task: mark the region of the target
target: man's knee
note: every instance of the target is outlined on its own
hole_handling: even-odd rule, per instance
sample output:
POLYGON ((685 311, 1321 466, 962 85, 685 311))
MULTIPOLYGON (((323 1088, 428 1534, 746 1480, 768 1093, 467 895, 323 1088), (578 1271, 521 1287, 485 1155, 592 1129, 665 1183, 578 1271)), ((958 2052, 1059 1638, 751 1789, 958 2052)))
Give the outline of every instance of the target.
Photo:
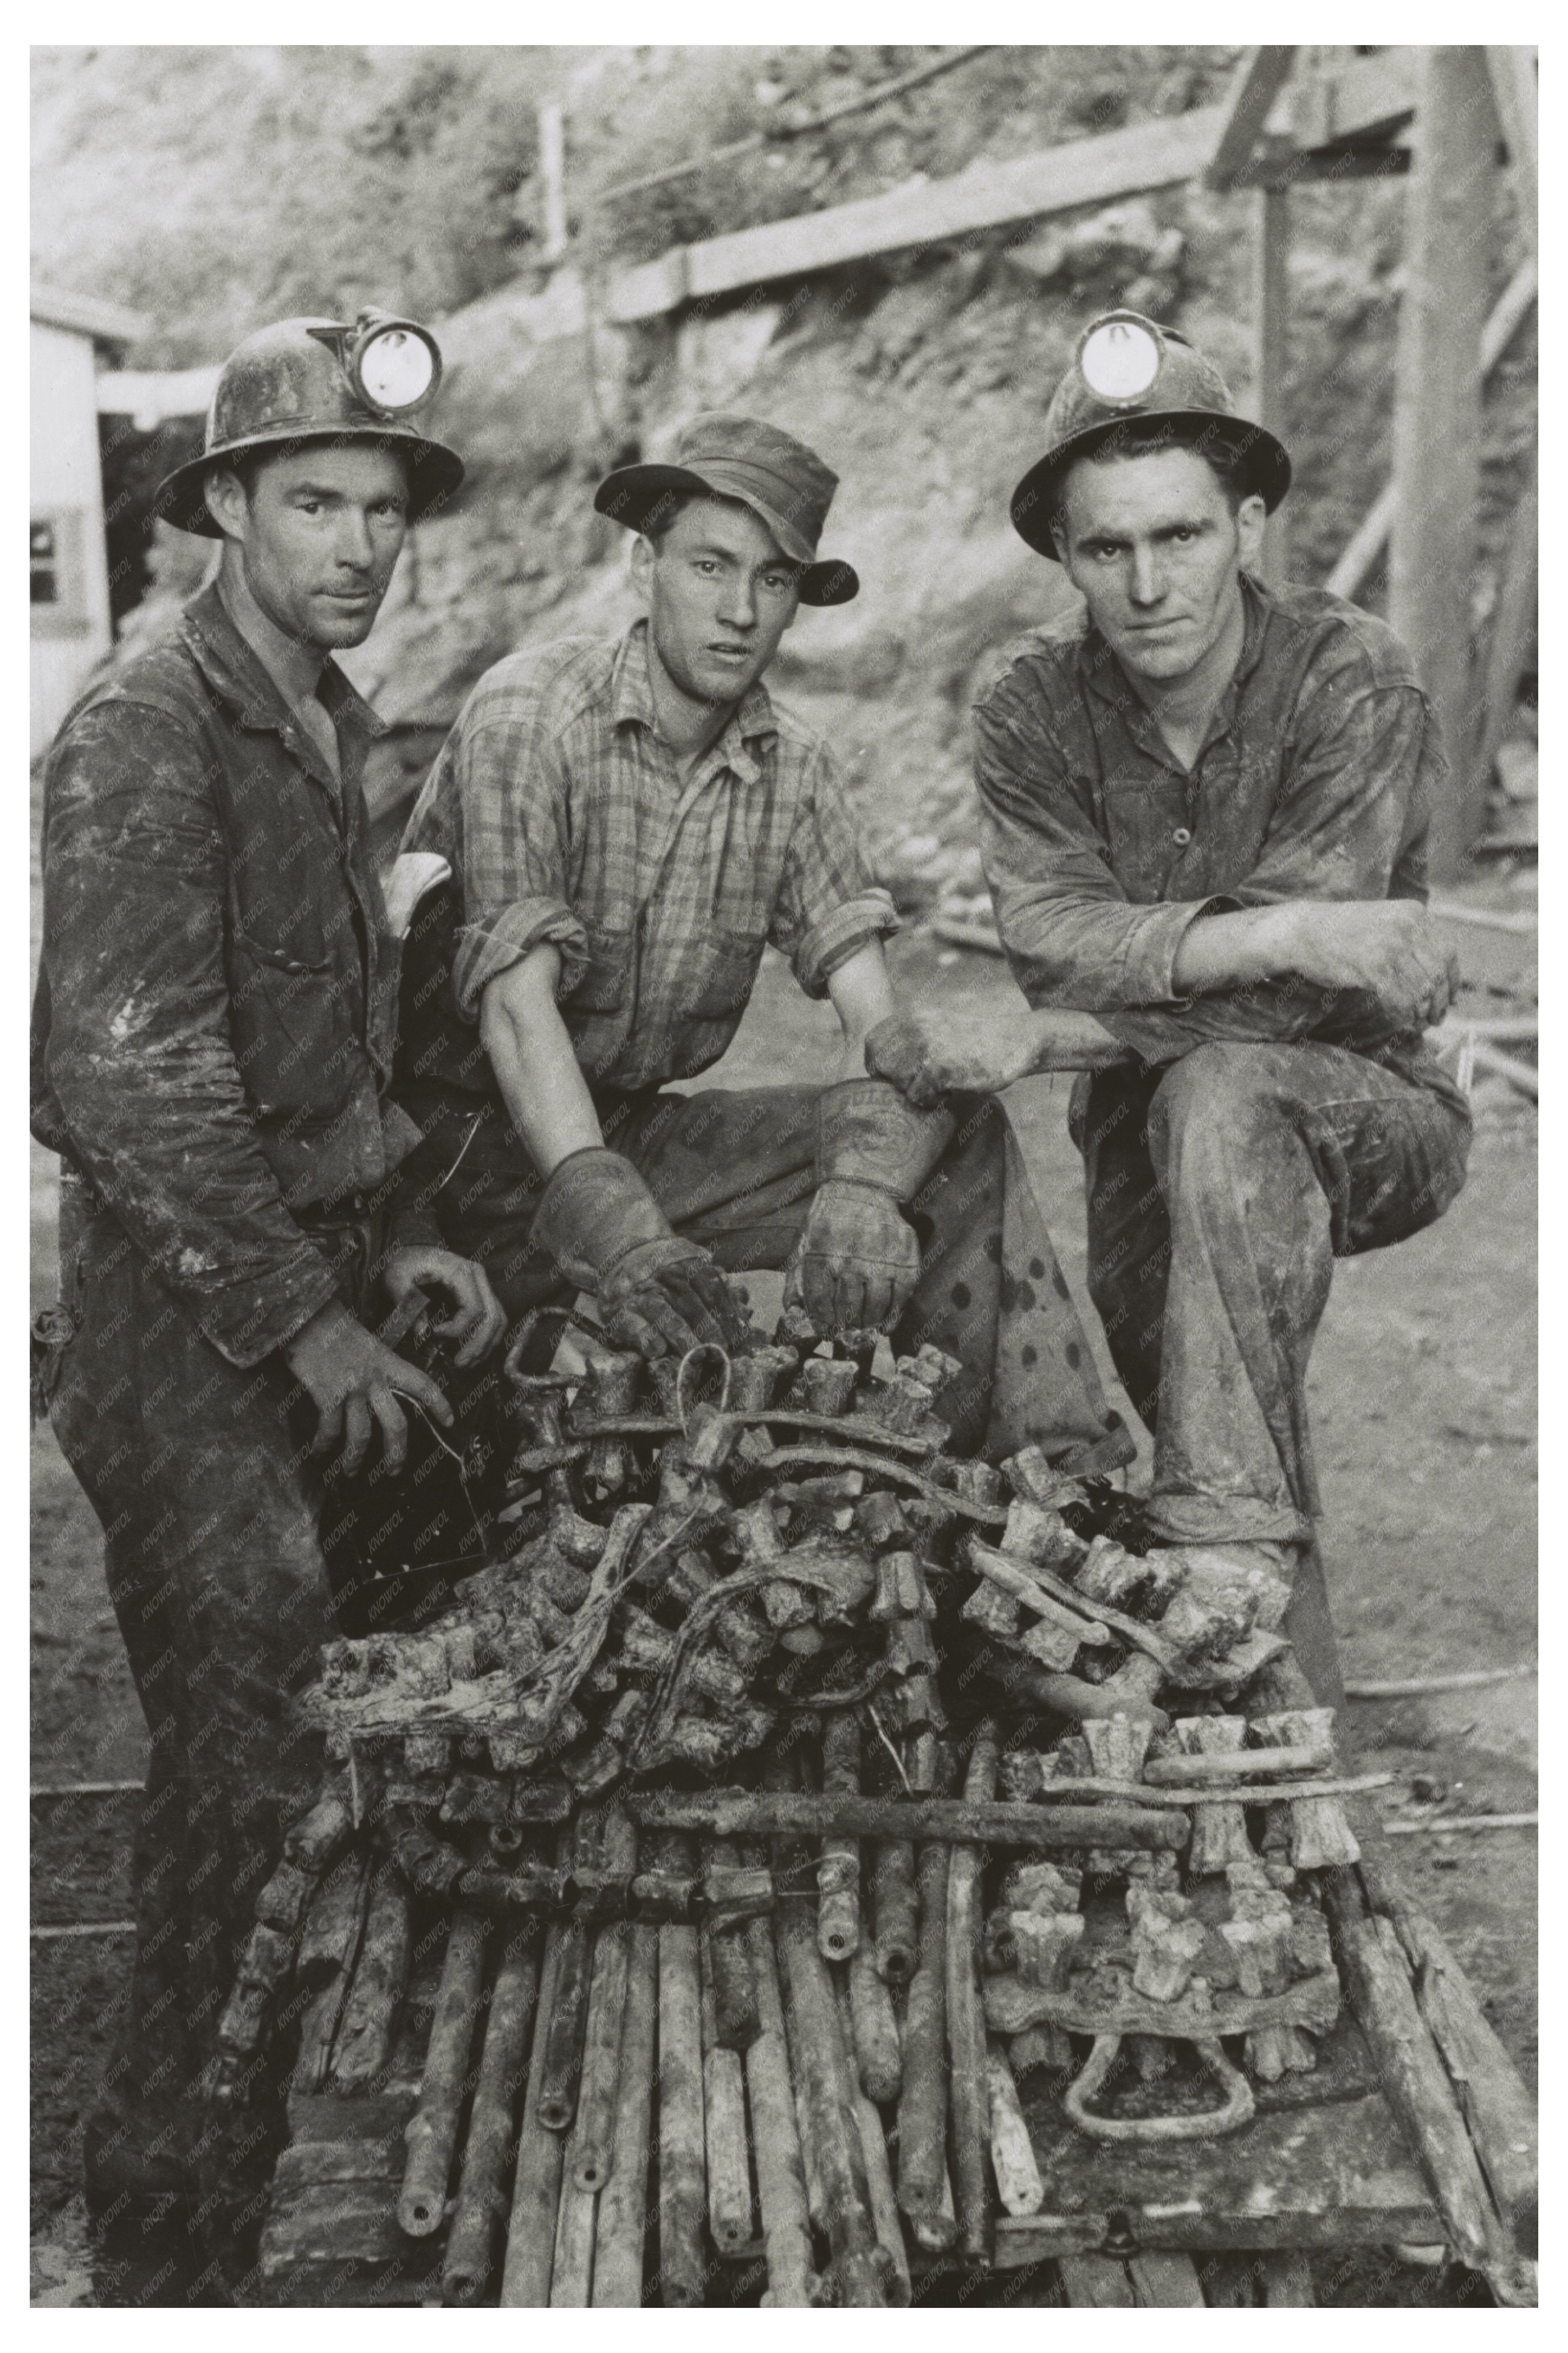
POLYGON ((1173 1163, 1226 1166, 1254 1151, 1268 1132, 1291 1124, 1278 1050, 1265 1045, 1209 1043, 1197 1048, 1169 1068, 1152 1094, 1148 1113, 1148 1147, 1157 1169, 1173 1163))

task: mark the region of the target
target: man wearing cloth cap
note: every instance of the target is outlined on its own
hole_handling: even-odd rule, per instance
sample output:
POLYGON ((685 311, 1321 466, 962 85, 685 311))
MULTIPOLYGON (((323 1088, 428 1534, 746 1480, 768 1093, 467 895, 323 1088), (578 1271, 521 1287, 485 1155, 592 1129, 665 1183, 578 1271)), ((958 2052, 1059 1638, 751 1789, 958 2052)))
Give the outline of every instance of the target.
MULTIPOLYGON (((439 1388, 365 1327, 418 1284, 446 1295, 442 1328, 470 1362, 500 1338, 502 1318, 482 1273, 452 1255, 402 1197, 396 1169, 416 1135, 388 1099, 400 946, 371 862, 361 773, 378 723, 331 658, 369 635, 409 525, 461 482, 461 462, 407 422, 434 387, 440 362, 425 331, 366 312, 355 326, 292 319, 249 337, 221 371, 202 453, 162 486, 159 510, 174 525, 223 543, 216 578, 186 607, 176 634, 92 687, 64 721, 47 765, 43 845, 44 944, 34 1018, 34 1134, 61 1157, 62 1345, 44 1380, 60 1443, 106 1529, 109 1584, 152 1738, 152 1764, 134 1855, 138 1944, 128 2026, 86 2138, 89 2200, 100 2215, 143 2198, 198 2194, 202 2076, 258 1890, 320 1778, 319 1744, 289 1732, 287 1707, 333 1629, 318 1532, 320 1453, 338 1444, 353 1468, 378 1425, 387 1462, 402 1461, 407 1434, 398 1392, 440 1421, 453 1419, 439 1388)), ((207 2140, 219 2180, 233 2169, 207 2140)))
POLYGON ((1047 453, 1017 486, 1011 519, 1031 547, 1066 568, 1083 605, 1026 639, 974 713, 987 874, 1013 971, 1031 1008, 1057 1008, 998 1023, 984 1071, 952 1068, 940 1040, 905 1019, 872 1038, 868 1058, 925 1104, 950 1084, 1003 1083, 1030 1069, 1080 1067, 1071 1121, 1086 1163, 1091 1288, 1120 1372, 1156 1444, 1145 1530, 1159 1545, 1219 1545, 1295 1582, 1289 1630, 1321 1697, 1334 1696, 1339 1676, 1312 1532, 1320 1509, 1303 1400, 1307 1361, 1337 1257, 1393 1243, 1439 1217, 1464 1183, 1469 1113, 1421 1038, 1443 1015, 1457 977, 1425 914, 1425 845, 1431 799, 1446 771, 1433 717, 1410 658, 1384 623, 1322 590, 1267 587, 1256 574, 1266 521, 1289 487, 1289 459, 1272 434, 1237 417, 1218 372, 1176 332, 1123 311, 1091 323, 1046 417, 1047 453))
POLYGON ((1004 1116, 994 1103, 920 1114, 864 1071, 863 1037, 895 1010, 881 947, 897 917, 865 868, 827 747, 767 692, 762 679, 798 607, 847 602, 859 585, 850 566, 816 556, 837 478, 816 454, 782 430, 745 417, 708 414, 685 429, 673 464, 629 466, 601 484, 595 506, 639 533, 631 565, 647 611, 620 640, 570 640, 510 656, 482 679, 454 727, 412 817, 404 845, 450 861, 461 902, 416 921, 405 966, 397 1093, 425 1130, 427 1187, 449 1242, 483 1263, 510 1316, 589 1291, 606 1335, 649 1356, 736 1335, 727 1273, 788 1265, 786 1293, 820 1333, 880 1324, 901 1352, 931 1341, 965 1366, 936 1400, 963 1452, 1037 1442, 1083 1468, 1127 1460, 1127 1433, 1109 1409, 1004 1116), (730 1046, 769 943, 784 952, 806 994, 831 998, 844 1032, 836 1084, 679 1092, 730 1046))

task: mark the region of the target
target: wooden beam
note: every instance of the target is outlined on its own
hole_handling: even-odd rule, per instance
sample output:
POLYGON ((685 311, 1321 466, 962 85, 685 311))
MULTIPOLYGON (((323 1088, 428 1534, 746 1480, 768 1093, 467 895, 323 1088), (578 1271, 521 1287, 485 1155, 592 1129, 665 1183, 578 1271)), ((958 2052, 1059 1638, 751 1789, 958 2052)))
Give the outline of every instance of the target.
MULTIPOLYGON (((1394 489, 1391 484, 1379 497, 1344 550, 1325 585, 1332 594, 1353 598, 1377 563, 1390 536, 1395 507, 1394 489)), ((1536 265, 1532 259, 1521 266, 1488 321, 1481 341, 1482 377, 1489 376, 1535 301, 1538 283, 1536 265)))
POLYGON ((1497 754, 1510 720, 1535 616, 1538 565, 1538 457, 1532 453, 1529 474, 1510 521, 1488 651, 1479 731, 1471 790, 1474 798, 1484 803, 1497 754))
MULTIPOLYGON (((971 232, 1184 183, 1205 170, 1224 125, 1225 109, 1212 106, 1005 161, 984 161, 950 180, 905 185, 881 195, 707 240, 685 248, 686 291, 693 298, 720 295, 746 286, 806 274, 871 255, 958 238, 971 232)), ((662 272, 664 262, 615 280, 608 291, 605 316, 624 325, 668 309, 668 294, 650 273, 662 272)))
POLYGON ((1483 813, 1473 789, 1474 706, 1472 698, 1469 599, 1475 564, 1481 437, 1481 335, 1487 314, 1489 248, 1492 231, 1496 115, 1482 53, 1479 47, 1441 45, 1421 51, 1415 160, 1410 181, 1405 247, 1407 283, 1400 309, 1394 438, 1394 512, 1390 566, 1390 619, 1413 655, 1436 710, 1451 765, 1451 785, 1433 814, 1429 857, 1434 879, 1450 880, 1463 871, 1483 813))
POLYGON ((1226 102, 1226 121, 1204 179, 1211 189, 1222 190, 1231 185, 1235 174, 1248 164, 1269 113, 1289 76, 1296 53, 1294 45, 1251 47, 1238 65, 1226 102))
POLYGON ((1404 45, 1346 61, 1330 70, 1300 78, 1290 90, 1291 135, 1300 148, 1323 148, 1336 143, 1384 138, 1409 122, 1417 110, 1416 50, 1404 45))
POLYGON ((1509 167, 1514 181, 1521 230, 1532 255, 1538 254, 1539 163, 1538 84, 1535 57, 1529 47, 1511 46, 1487 46, 1486 58, 1494 100, 1509 155, 1509 167))
MULTIPOLYGON (((1252 198, 1256 208, 1253 244, 1253 319, 1256 353, 1254 414, 1258 421, 1289 446, 1284 392, 1289 353, 1289 260, 1290 230, 1289 189, 1261 188, 1252 198)), ((1288 575, 1288 508, 1282 508, 1268 520, 1261 568, 1266 581, 1278 586, 1288 575)))

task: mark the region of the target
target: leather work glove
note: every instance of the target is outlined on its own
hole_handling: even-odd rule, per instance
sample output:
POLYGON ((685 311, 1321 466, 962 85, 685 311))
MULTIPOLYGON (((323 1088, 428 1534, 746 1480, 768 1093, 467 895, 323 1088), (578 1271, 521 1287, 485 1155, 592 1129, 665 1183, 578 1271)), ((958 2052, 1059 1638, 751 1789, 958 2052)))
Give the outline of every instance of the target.
POLYGON ((848 1080, 825 1091, 818 1103, 817 1186, 805 1225, 786 1270, 785 1304, 802 1304, 817 1333, 889 1327, 910 1297, 920 1274, 919 1242, 898 1205, 910 1199, 953 1135, 953 1121, 946 1112, 915 1113, 892 1086, 877 1080, 848 1080))
POLYGON ((708 1344, 733 1346, 742 1330, 738 1308, 722 1274, 706 1250, 676 1236, 640 1174, 625 1156, 602 1146, 584 1148, 562 1161, 545 1186, 534 1220, 533 1234, 548 1249, 568 1281, 595 1293, 606 1336, 650 1359, 708 1344))
POLYGON ((900 1010, 871 1030, 866 1043, 867 1069, 894 1084, 910 1103, 922 1108, 937 1104, 948 1092, 996 1093, 1029 1073, 1104 1067, 1130 1057, 1122 1042, 1095 1016, 1062 1009, 1036 1010, 1019 1007, 1016 1012, 989 1010, 981 1024, 949 1016, 938 1019, 900 1010))

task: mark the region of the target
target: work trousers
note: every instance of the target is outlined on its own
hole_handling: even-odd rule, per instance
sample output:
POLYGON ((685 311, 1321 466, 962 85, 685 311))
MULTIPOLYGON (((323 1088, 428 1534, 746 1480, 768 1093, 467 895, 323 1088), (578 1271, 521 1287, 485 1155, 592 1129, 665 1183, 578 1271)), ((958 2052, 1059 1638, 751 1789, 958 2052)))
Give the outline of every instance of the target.
POLYGON ((1310 1042, 1300 1045, 1205 1044, 1166 1069, 1108 1069, 1076 1087, 1070 1124, 1084 1157, 1089 1216, 1089 1287, 1122 1381, 1156 1442, 1149 1523, 1169 1541, 1272 1539, 1310 1544, 1321 1506, 1308 1430, 1304 1379, 1337 1258, 1389 1246, 1436 1220, 1463 1187, 1471 1118, 1457 1088, 1416 1083, 1351 1051, 1310 1042))
MULTIPOLYGON (((216 2183, 215 2211, 256 2180, 258 2132, 277 2086, 256 2085, 247 2118, 208 2127, 199 2086, 259 1887, 277 1862, 284 1830, 310 1802, 321 1776, 321 1742, 290 1725, 289 1699, 318 1672, 318 1649, 334 1630, 316 1529, 322 1488, 307 1451, 316 1416, 278 1356, 243 1371, 218 1355, 116 1222, 68 1171, 61 1181, 62 1298, 77 1317, 50 1405, 56 1435, 105 1529, 108 1584, 151 1736, 152 1756, 132 1855, 137 1946, 128 2027, 89 2134, 115 2175, 183 2173, 195 2192, 216 2183), (235 2135, 252 2144, 249 2164, 236 2161, 235 2135)), ((360 1225, 318 1240, 341 1263, 340 1289, 352 1304, 370 1260, 370 1229, 360 1225)))
MULTIPOLYGON (((955 1452, 999 1459, 1036 1442, 1063 1469, 1106 1471, 1131 1461, 1135 1449, 1123 1421, 1106 1402, 1085 1336, 1001 1102, 989 1096, 952 1097, 955 1136, 905 1211, 920 1241, 922 1271, 891 1338, 897 1353, 911 1353, 927 1340, 960 1360, 963 1370, 938 1395, 933 1410, 950 1426, 955 1452)), ((818 1088, 792 1086, 606 1097, 598 1105, 605 1144, 635 1163, 676 1231, 704 1247, 729 1273, 784 1267, 803 1228, 814 1189, 818 1088)), ((531 1231, 542 1182, 498 1102, 433 1085, 402 1098, 426 1134, 415 1190, 435 1208, 447 1246, 483 1263, 510 1318, 574 1295, 531 1231)))

